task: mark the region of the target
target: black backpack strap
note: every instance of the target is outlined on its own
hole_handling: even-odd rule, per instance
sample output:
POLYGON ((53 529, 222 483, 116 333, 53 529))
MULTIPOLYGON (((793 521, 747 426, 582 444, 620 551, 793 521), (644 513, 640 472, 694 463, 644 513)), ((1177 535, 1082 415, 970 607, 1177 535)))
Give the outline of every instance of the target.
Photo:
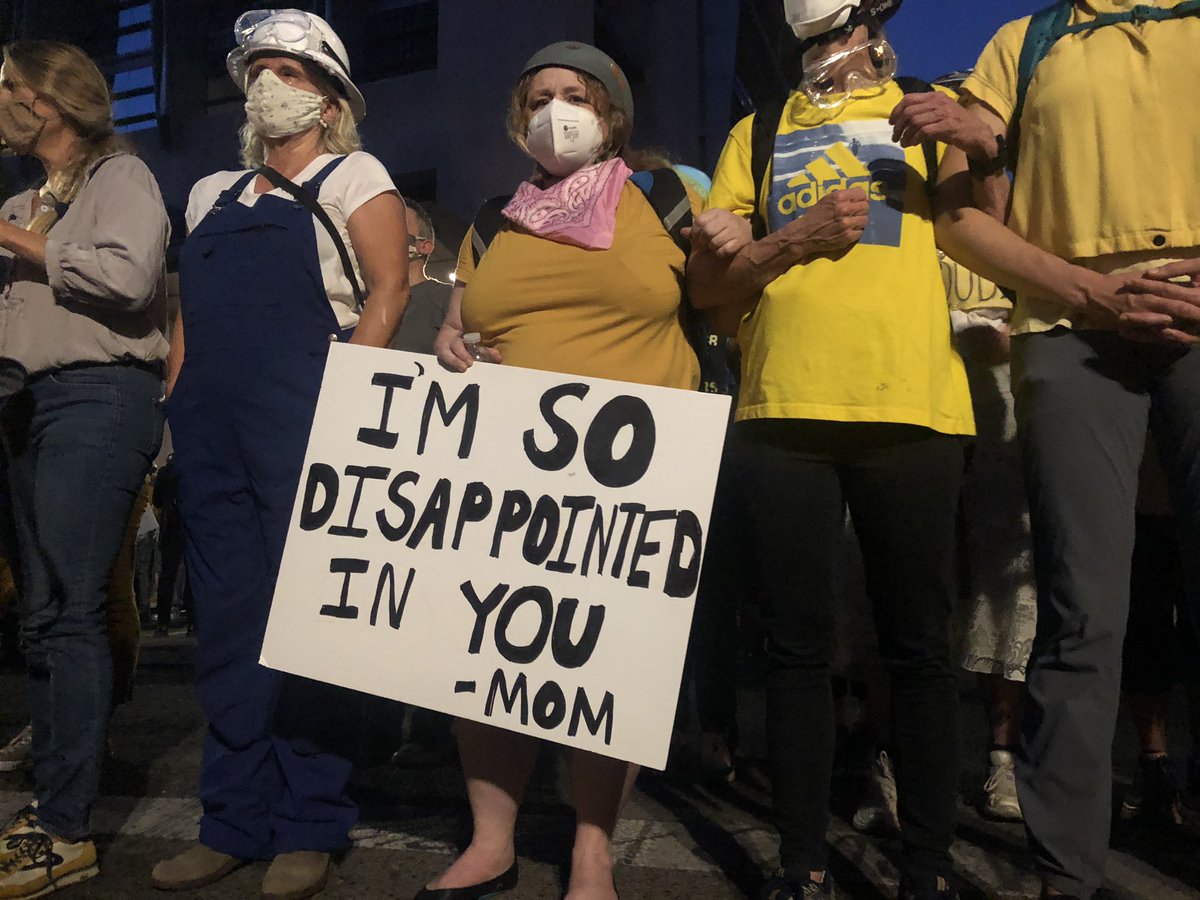
POLYGON ((511 199, 511 195, 505 195, 492 198, 484 202, 476 214, 472 226, 472 250, 475 267, 478 266, 485 252, 501 229, 506 221, 503 215, 503 210, 511 199))
MULTIPOLYGON (((938 169, 938 163, 937 146, 935 141, 927 141, 922 144, 927 169, 926 190, 931 197, 935 191, 938 169)), ((908 76, 899 76, 894 79, 905 95, 933 92, 935 87, 921 79, 908 76)))
MULTIPOLYGON (((329 215, 312 192, 288 179, 272 167, 264 165, 256 171, 267 179, 274 187, 285 191, 310 211, 313 215, 325 228, 329 234, 337 251, 347 278, 350 283, 356 302, 356 311, 361 311, 365 303, 365 295, 356 275, 347 247, 338 230, 329 215)), ((341 161, 337 160, 329 167, 330 171, 335 164, 341 161)))
POLYGON ((637 172, 630 176, 630 180, 642 191, 667 232, 686 255, 691 249, 690 239, 684 237, 682 231, 692 225, 693 217, 690 197, 682 179, 676 171, 670 167, 637 172))
POLYGON ((768 230, 767 224, 760 211, 760 200, 774 151, 776 137, 785 107, 785 101, 774 99, 763 103, 754 114, 751 135, 751 178, 755 191, 751 217, 752 235, 755 240, 759 240, 766 236, 768 230))

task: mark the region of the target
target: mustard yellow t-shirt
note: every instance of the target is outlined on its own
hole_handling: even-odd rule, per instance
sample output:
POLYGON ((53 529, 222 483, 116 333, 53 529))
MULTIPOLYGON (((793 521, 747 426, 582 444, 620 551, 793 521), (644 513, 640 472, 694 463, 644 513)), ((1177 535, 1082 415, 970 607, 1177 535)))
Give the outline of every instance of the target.
POLYGON ((794 418, 856 422, 889 422, 923 426, 947 434, 974 434, 974 425, 965 369, 951 342, 949 318, 926 189, 926 163, 922 146, 905 149, 893 143, 887 117, 904 95, 893 82, 877 97, 859 95, 835 112, 814 107, 803 93, 793 92, 782 117, 771 169, 760 197, 751 175, 751 117, 736 124, 719 160, 708 204, 749 217, 757 201, 772 232, 803 214, 822 197, 834 189, 862 186, 870 196, 869 225, 860 241, 838 257, 824 255, 793 267, 766 287, 756 308, 738 330, 744 368, 736 418, 794 418))
POLYGON ((480 332, 484 343, 499 350, 505 363, 534 369, 694 390, 699 384, 699 363, 683 331, 680 318, 685 258, 636 184, 626 182, 618 206, 613 246, 607 250, 587 250, 538 237, 508 222, 495 237, 475 270, 472 248, 473 231, 469 231, 461 246, 456 273, 457 283, 466 285, 461 307, 464 330, 480 332))
MULTIPOLYGON (((1193 62, 1200 47, 1200 16, 1184 19, 1109 26, 1059 39, 1034 71, 1020 125, 1019 160, 1014 186, 1009 227, 1031 243, 1051 253, 1101 271, 1144 266, 1150 259, 1188 256, 1200 242, 1200 191, 1195 188, 1200 165, 1200 106, 1195 101, 1196 67, 1193 62)), ((1016 102, 1018 61, 1030 20, 1029 16, 1004 25, 984 50, 963 90, 986 104, 1010 124, 1016 102)), ((1019 296, 1014 317, 1014 332, 1046 330, 1057 325, 1087 325, 1083 317, 1043 298, 1019 296)), ((1126 10, 1147 0, 1087 0, 1076 5, 1071 22, 1091 21, 1097 14, 1126 10)), ((1158 0, 1148 4, 1171 8, 1177 0, 1158 0)))

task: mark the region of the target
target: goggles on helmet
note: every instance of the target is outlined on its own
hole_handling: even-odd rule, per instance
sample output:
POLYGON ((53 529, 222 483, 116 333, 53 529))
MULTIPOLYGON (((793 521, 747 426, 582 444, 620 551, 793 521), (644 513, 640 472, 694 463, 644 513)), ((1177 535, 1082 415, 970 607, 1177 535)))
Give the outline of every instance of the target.
POLYGON ((265 50, 273 48, 308 58, 314 53, 324 54, 338 64, 344 73, 349 74, 349 66, 323 37, 317 23, 305 12, 298 10, 268 10, 249 10, 237 18, 234 28, 237 45, 247 49, 247 53, 253 50, 265 50))
POLYGON ((815 106, 825 109, 835 109, 848 102, 853 92, 860 90, 881 89, 895 76, 897 69, 897 58, 894 50, 885 37, 877 36, 865 42, 838 52, 805 65, 800 87, 815 106))

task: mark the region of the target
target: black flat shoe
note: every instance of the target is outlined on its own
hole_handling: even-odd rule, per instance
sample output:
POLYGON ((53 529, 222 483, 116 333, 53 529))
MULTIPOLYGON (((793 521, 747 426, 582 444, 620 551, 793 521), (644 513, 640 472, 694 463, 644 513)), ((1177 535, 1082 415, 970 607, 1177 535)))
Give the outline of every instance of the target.
POLYGON ((489 881, 461 888, 444 888, 436 889, 424 888, 415 896, 413 900, 484 900, 495 897, 516 887, 518 880, 518 866, 515 860, 508 870, 489 881))

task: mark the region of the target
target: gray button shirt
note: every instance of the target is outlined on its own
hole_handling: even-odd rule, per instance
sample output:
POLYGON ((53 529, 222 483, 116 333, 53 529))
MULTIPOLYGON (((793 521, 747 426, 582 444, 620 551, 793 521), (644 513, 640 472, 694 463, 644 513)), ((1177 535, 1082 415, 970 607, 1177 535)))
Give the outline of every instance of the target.
MULTIPOLYGON (((45 274, 0 248, 0 365, 17 366, 30 375, 74 363, 128 360, 159 364, 168 352, 165 277, 165 252, 169 236, 168 220, 157 183, 144 162, 129 154, 116 154, 94 166, 90 177, 64 215, 47 233, 45 274)), ((13 196, 0 209, 0 218, 24 228, 31 219, 34 189, 13 196)))

